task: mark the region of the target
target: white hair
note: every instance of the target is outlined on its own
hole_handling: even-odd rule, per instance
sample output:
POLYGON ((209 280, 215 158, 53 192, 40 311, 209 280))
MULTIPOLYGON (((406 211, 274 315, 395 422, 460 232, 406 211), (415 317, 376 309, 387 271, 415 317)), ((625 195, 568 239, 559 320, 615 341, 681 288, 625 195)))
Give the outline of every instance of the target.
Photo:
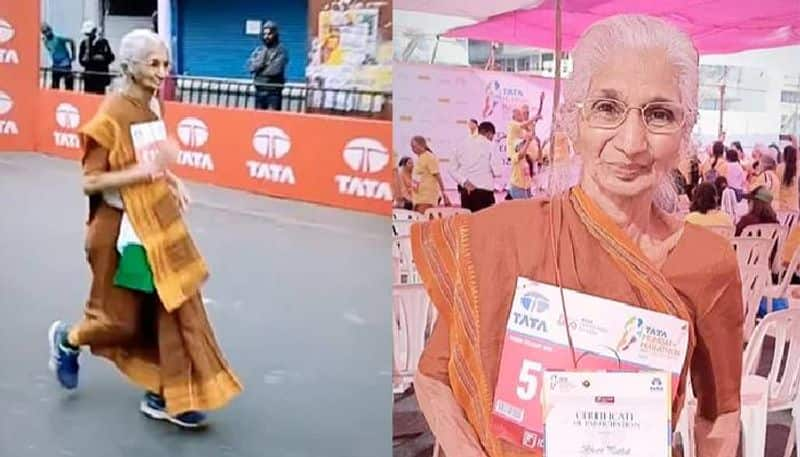
POLYGON ((141 63, 151 53, 160 48, 164 49, 169 59, 170 49, 162 37, 148 29, 135 29, 125 35, 121 40, 118 52, 118 59, 123 78, 122 85, 131 83, 135 71, 135 67, 141 63))
POLYGON ((601 67, 615 54, 626 51, 644 51, 661 50, 666 51, 667 60, 674 68, 680 95, 680 101, 687 110, 687 118, 683 128, 681 151, 689 145, 690 135, 697 118, 699 67, 699 55, 690 38, 675 26, 661 19, 643 15, 616 15, 596 22, 584 32, 571 53, 574 62, 572 76, 564 82, 564 101, 559 112, 559 128, 564 130, 572 140, 576 142, 579 112, 576 104, 584 101, 588 95, 592 76, 601 67))
MULTIPOLYGON (((570 78, 564 80, 563 101, 558 110, 555 131, 563 131, 573 143, 577 142, 580 109, 576 106, 588 97, 592 76, 615 55, 627 51, 648 51, 665 50, 667 62, 674 68, 680 96, 680 101, 688 113, 683 127, 679 154, 684 155, 691 146, 691 132, 697 119, 699 72, 699 54, 690 38, 673 25, 661 19, 644 15, 616 15, 601 20, 591 25, 580 38, 572 51, 573 69, 570 78)), ((670 209, 673 198, 669 175, 660 178, 655 190, 654 199, 656 205, 664 209, 670 209)), ((575 178, 565 180, 553 175, 548 191, 552 196, 577 183, 575 178)))

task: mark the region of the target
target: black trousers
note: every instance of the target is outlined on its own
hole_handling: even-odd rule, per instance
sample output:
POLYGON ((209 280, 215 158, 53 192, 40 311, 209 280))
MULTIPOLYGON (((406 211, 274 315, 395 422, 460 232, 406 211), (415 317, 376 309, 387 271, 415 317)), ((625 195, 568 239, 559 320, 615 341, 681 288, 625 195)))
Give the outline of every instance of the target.
POLYGON ((468 193, 466 189, 459 186, 459 190, 462 208, 468 209, 472 212, 476 212, 489 207, 495 204, 495 199, 494 192, 486 189, 476 189, 468 193))
POLYGON ((60 89, 60 83, 62 79, 64 80, 65 90, 73 90, 74 86, 74 77, 71 69, 52 68, 52 80, 51 89, 60 89))

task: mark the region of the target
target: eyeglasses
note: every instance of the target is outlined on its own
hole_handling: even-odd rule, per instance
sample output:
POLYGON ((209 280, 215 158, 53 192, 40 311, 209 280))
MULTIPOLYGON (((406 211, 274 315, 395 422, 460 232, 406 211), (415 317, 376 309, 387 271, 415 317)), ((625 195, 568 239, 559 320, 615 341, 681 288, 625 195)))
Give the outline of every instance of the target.
POLYGON ((620 100, 601 98, 593 98, 577 104, 581 111, 582 117, 591 127, 603 129, 615 129, 624 123, 630 110, 639 110, 645 125, 648 131, 655 134, 664 134, 673 133, 679 130, 684 126, 689 111, 680 104, 672 102, 652 102, 639 107, 630 107, 620 100))

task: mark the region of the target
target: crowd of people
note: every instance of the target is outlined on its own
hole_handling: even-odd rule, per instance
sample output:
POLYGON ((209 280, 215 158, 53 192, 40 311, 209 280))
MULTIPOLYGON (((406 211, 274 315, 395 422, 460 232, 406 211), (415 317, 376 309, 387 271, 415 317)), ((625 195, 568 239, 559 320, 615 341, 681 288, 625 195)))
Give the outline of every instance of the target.
POLYGON ((686 222, 704 226, 727 227, 734 229, 738 237, 748 225, 764 223, 777 223, 777 212, 797 212, 800 205, 800 194, 798 190, 797 161, 797 137, 789 136, 791 143, 781 148, 775 144, 768 145, 756 144, 750 153, 746 155, 739 141, 733 141, 727 147, 722 139, 715 141, 704 153, 688 155, 673 173, 676 194, 684 194, 691 203, 690 212, 685 218, 686 222), (744 200, 748 202, 747 214, 736 214, 734 205, 744 200), (725 206, 725 193, 730 194, 725 206))
MULTIPOLYGON (((535 181, 535 176, 544 176, 550 167, 549 142, 544 142, 536 135, 536 123, 543 118, 539 112, 532 116, 528 105, 522 105, 512 110, 512 118, 508 123, 503 137, 492 122, 473 119, 467 120, 468 134, 453 153, 445 171, 456 184, 461 207, 473 213, 496 204, 496 192, 495 179, 504 177, 503 166, 508 167, 508 178, 504 188, 506 200, 530 199, 542 189, 543 181, 535 181), (506 151, 505 161, 496 152, 499 142, 504 144, 506 151)), ((432 150, 423 136, 414 136, 409 146, 414 156, 405 156, 400 159, 394 175, 394 207, 422 212, 439 205, 452 206, 444 184, 439 158, 432 150)), ((552 169, 570 157, 570 145, 564 134, 555 134, 555 151, 552 169)))
MULTIPOLYGON (((100 28, 92 20, 86 20, 81 27, 82 38, 76 51, 75 40, 56 33, 50 24, 43 23, 41 29, 43 45, 49 55, 52 75, 50 88, 59 89, 63 86, 67 90, 74 90, 76 73, 73 68, 73 63, 77 60, 83 69, 79 75, 83 80, 83 90, 88 93, 105 94, 112 80, 111 65, 115 60, 115 55, 109 43, 102 35, 100 28)), ((268 20, 262 25, 261 44, 255 47, 246 63, 247 70, 252 76, 255 89, 255 109, 281 111, 283 102, 283 89, 286 82, 286 69, 290 55, 281 43, 278 24, 268 20)), ((152 15, 152 30, 157 33, 157 12, 152 15)))

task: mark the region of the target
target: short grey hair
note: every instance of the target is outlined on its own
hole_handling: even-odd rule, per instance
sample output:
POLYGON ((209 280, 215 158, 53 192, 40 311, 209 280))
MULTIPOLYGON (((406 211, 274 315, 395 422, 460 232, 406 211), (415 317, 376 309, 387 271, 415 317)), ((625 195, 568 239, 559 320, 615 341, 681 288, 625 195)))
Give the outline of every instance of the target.
POLYGON ((689 145, 690 135, 697 118, 699 67, 699 54, 690 38, 675 26, 661 19, 643 15, 617 15, 600 20, 589 27, 578 41, 571 54, 574 62, 572 76, 564 82, 564 102, 559 111, 558 128, 566 132, 574 142, 577 138, 579 111, 576 104, 584 101, 588 94, 592 76, 612 55, 627 50, 651 50, 658 49, 666 51, 668 62, 675 68, 680 96, 680 102, 689 112, 683 130, 681 151, 689 145))
POLYGON ((170 54, 170 48, 162 37, 148 29, 134 29, 123 37, 120 43, 118 54, 119 64, 125 83, 129 83, 134 72, 134 67, 142 61, 152 52, 160 47, 166 51, 168 58, 170 54))

